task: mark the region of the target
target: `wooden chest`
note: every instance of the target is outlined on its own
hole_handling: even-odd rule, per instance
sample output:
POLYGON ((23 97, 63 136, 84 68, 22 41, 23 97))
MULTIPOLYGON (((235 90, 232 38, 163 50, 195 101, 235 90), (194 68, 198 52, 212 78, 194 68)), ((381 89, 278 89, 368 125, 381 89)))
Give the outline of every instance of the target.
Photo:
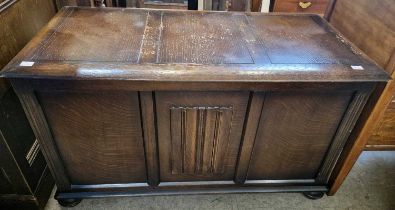
POLYGON ((388 75, 342 38, 320 16, 299 14, 284 15, 125 9, 100 9, 69 7, 61 11, 1 73, 11 79, 38 138, 57 184, 57 198, 62 202, 82 198, 107 196, 241 192, 327 192, 330 175, 372 90, 389 79, 388 75))

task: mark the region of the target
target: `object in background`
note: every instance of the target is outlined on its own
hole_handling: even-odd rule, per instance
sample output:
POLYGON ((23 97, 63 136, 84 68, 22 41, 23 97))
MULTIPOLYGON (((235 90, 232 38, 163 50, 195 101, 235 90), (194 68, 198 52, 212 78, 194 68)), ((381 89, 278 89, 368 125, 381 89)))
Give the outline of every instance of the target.
POLYGON ((57 0, 57 8, 60 9, 64 6, 79 6, 102 7, 121 7, 142 8, 171 9, 175 9, 188 10, 188 0, 178 0, 57 0))
POLYGON ((262 0, 261 5, 260 12, 265 12, 265 13, 269 12, 270 8, 270 2, 272 1, 268 0, 262 0))
POLYGON ((54 185, 54 181, 49 171, 43 155, 40 150, 40 146, 33 133, 26 118, 18 99, 13 90, 7 86, 5 79, 0 79, 0 171, 0 209, 43 209, 52 191, 54 185))
POLYGON ((328 5, 329 0, 308 0, 304 1, 298 0, 275 0, 274 3, 273 12, 292 12, 311 13, 324 14, 328 5))
MULTIPOLYGON (((43 209, 54 187, 54 181, 50 173, 39 145, 26 117, 23 109, 18 98, 7 80, 0 77, 0 209, 43 209)), ((0 0, 0 68, 4 67, 40 29, 44 25, 55 15, 55 9, 52 1, 42 0, 28 0, 20 1, 6 0, 4 1, 0 0)))

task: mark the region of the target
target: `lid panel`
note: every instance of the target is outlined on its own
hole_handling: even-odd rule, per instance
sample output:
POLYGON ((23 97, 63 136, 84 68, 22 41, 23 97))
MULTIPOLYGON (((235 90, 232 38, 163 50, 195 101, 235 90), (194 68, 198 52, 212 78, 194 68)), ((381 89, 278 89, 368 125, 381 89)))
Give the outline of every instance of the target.
POLYGON ((147 12, 143 11, 103 10, 99 12, 94 12, 84 9, 75 9, 70 12, 66 18, 55 28, 53 33, 45 40, 33 57, 33 60, 44 61, 74 61, 107 62, 123 62, 136 63, 138 59, 147 16, 147 12))
POLYGON ((218 13, 186 13, 164 12, 162 20, 163 25, 159 58, 158 63, 183 63, 206 64, 253 64, 254 62, 247 47, 240 28, 241 23, 246 20, 244 15, 237 15, 218 13))
POLYGON ((276 64, 339 64, 354 65, 362 62, 349 47, 342 42, 342 39, 331 32, 324 26, 320 20, 316 20, 317 16, 272 16, 268 15, 264 16, 253 15, 248 17, 252 26, 256 31, 257 35, 265 49, 270 59, 271 63, 276 64))

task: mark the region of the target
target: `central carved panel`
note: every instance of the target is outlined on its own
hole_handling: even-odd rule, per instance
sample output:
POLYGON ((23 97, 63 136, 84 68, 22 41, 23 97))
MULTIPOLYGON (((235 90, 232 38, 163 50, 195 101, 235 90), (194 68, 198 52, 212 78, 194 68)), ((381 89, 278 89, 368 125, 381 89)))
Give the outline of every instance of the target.
POLYGON ((226 92, 219 92, 181 91, 175 92, 167 91, 155 92, 157 121, 160 170, 160 181, 165 182, 196 181, 207 181, 230 180, 234 179, 236 165, 240 147, 241 136, 249 97, 249 93, 232 91, 226 92))
POLYGON ((232 107, 170 107, 171 137, 171 170, 172 174, 193 174, 197 175, 220 174, 224 172, 224 157, 227 151, 231 130, 231 125, 233 113, 232 107))

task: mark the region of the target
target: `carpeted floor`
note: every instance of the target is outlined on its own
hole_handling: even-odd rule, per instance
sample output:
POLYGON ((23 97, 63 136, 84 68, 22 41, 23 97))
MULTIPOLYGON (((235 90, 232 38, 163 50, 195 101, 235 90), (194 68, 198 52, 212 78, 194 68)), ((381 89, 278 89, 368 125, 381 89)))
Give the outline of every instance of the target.
MULTIPOLYGON (((310 200, 298 193, 270 193, 248 194, 199 195, 169 196, 133 197, 116 198, 94 199, 85 199, 77 206, 72 210, 89 209, 95 210, 104 209, 108 210, 123 209, 207 209, 213 210, 218 209, 301 209, 350 209, 361 210, 366 209, 395 210, 395 152, 386 151, 384 152, 364 152, 340 189, 335 196, 325 197, 319 200, 310 200)), ((67 209, 58 205, 58 203, 52 197, 46 206, 46 210, 67 209)))

